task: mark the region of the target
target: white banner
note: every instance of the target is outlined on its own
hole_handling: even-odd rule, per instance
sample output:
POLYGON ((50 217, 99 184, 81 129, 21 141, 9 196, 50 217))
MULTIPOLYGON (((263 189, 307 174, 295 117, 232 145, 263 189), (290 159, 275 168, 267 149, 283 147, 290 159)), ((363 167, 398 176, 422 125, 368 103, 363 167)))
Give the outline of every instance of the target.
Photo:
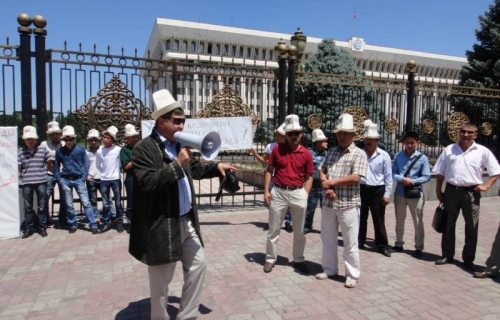
POLYGON ((18 168, 17 157, 18 153, 17 132, 17 127, 0 127, 0 204, 0 238, 18 238, 20 233, 19 191, 18 180, 18 168))
MULTIPOLYGON (((253 146, 253 139, 254 133, 252 129, 251 117, 228 117, 226 118, 206 118, 186 119, 183 132, 187 132, 199 136, 204 136, 211 132, 216 132, 220 135, 222 145, 220 151, 249 149, 253 146)), ((155 120, 144 120, 141 124, 141 132, 143 138, 149 136, 155 124, 155 120)))

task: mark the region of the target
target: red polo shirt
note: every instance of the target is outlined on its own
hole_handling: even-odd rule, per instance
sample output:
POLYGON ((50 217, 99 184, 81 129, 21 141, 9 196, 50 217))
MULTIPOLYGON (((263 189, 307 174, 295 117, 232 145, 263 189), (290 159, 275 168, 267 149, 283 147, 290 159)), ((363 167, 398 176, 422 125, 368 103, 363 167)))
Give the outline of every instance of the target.
POLYGON ((284 144, 280 144, 272 150, 271 154, 268 160, 268 164, 274 167, 274 183, 281 186, 287 186, 302 187, 305 181, 305 175, 307 174, 312 176, 314 172, 314 168, 312 156, 308 149, 301 145, 294 151, 291 150, 285 142, 284 144))

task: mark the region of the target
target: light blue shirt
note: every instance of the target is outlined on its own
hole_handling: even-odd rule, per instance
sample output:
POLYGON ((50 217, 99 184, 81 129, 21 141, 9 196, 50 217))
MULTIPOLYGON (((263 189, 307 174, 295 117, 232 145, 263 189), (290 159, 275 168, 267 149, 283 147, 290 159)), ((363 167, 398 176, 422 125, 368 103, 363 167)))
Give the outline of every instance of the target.
MULTIPOLYGON (((392 184, 391 161, 389 154, 381 149, 377 148, 370 158, 367 153, 368 167, 366 176, 362 176, 360 183, 369 186, 385 186, 385 190, 384 195, 385 198, 390 198, 392 190, 392 184)), ((366 152, 366 149, 363 150, 366 152)))
MULTIPOLYGON (((189 181, 187 176, 184 171, 184 177, 178 181, 179 199, 179 212, 181 217, 186 214, 190 211, 192 207, 191 198, 192 196, 189 181)), ((157 133, 161 140, 164 144, 166 148, 165 150, 168 155, 171 159, 176 160, 178 155, 177 150, 177 142, 171 143, 160 134, 157 131, 157 133)))
MULTIPOLYGON (((415 158, 421 153, 417 149, 411 156, 408 156, 404 149, 396 154, 392 168, 392 172, 393 178, 397 183, 395 194, 399 196, 404 196, 404 191, 403 187, 401 183, 403 179, 407 169, 415 158)), ((428 159, 424 154, 412 168, 408 176, 412 181, 414 185, 421 185, 425 183, 429 182, 431 175, 428 159)))

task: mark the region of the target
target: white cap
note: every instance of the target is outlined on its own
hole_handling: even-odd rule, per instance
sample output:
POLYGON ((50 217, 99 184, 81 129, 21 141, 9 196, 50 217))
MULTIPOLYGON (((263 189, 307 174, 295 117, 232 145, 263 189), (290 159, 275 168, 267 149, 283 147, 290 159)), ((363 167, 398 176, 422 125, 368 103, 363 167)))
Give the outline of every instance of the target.
POLYGON ((345 113, 347 114, 342 114, 338 119, 337 125, 335 130, 332 130, 336 133, 340 131, 349 132, 355 132, 354 123, 352 115, 345 113))
POLYGON ((137 132, 135 126, 132 124, 129 124, 125 125, 125 137, 128 137, 135 136, 139 135, 139 132, 137 132))
POLYGON ((103 132, 108 134, 115 140, 116 140, 116 136, 118 132, 118 128, 116 128, 115 126, 111 126, 109 127, 103 132))
POLYGON ((170 112, 178 108, 182 108, 182 104, 176 101, 168 90, 163 89, 153 93, 152 97, 154 102, 154 111, 152 114, 152 119, 157 120, 161 116, 170 112))
POLYGON ((302 131, 303 129, 299 122, 299 118, 297 115, 293 114, 286 116, 284 124, 285 125, 284 130, 286 132, 298 131, 302 131))
POLYGON ((319 141, 325 141, 329 139, 326 137, 321 129, 316 129, 312 131, 312 141, 313 143, 319 141))
POLYGON ((75 138, 76 136, 75 131, 73 127, 69 125, 68 125, 64 127, 62 131, 62 136, 63 138, 68 137, 75 138))
POLYGON ((95 138, 101 140, 98 130, 94 129, 92 129, 88 131, 88 134, 86 139, 89 140, 95 138))
POLYGON ((54 121, 53 122, 49 122, 47 125, 47 129, 46 134, 51 135, 49 134, 56 133, 61 133, 62 131, 59 126, 58 122, 54 121))
POLYGON ((380 134, 378 132, 378 125, 373 123, 365 127, 365 131, 363 137, 364 138, 369 138, 378 139, 380 138, 380 134))
POLYGON ((28 139, 38 139, 38 137, 36 129, 34 126, 25 126, 23 129, 23 133, 22 138, 23 140, 28 139))

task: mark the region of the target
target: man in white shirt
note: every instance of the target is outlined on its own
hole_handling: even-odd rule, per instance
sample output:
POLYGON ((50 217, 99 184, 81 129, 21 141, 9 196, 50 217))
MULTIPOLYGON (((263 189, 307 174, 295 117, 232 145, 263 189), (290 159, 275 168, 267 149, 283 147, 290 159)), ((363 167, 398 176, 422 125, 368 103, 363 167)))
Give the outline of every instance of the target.
POLYGON ((436 186, 436 194, 439 201, 443 203, 447 218, 446 230, 443 232, 441 244, 442 252, 442 257, 435 261, 437 265, 452 263, 455 252, 455 235, 456 221, 461 208, 465 223, 465 242, 462 254, 465 268, 470 271, 474 271, 475 267, 473 262, 475 257, 478 235, 478 227, 481 192, 486 191, 495 183, 500 172, 500 165, 491 151, 482 145, 475 143, 478 133, 478 129, 476 125, 469 123, 464 123, 460 129, 458 142, 450 145, 441 153, 433 169, 437 175, 436 186), (483 184, 482 175, 485 167, 489 175, 488 180, 483 184), (443 182, 447 183, 443 194, 442 190, 443 182))
POLYGON ((103 207, 102 215, 104 226, 102 232, 110 231, 111 227, 111 210, 110 189, 112 190, 116 211, 116 229, 119 233, 123 232, 123 211, 121 201, 121 187, 120 172, 121 168, 120 155, 121 148, 115 144, 116 136, 119 130, 114 126, 110 126, 103 134, 103 146, 96 153, 96 168, 101 172, 100 192, 102 197, 103 207))
POLYGON ((390 197, 392 190, 392 163, 389 154, 378 147, 378 142, 380 138, 376 124, 371 123, 365 127, 364 140, 364 150, 367 156, 368 166, 366 176, 361 176, 360 187, 361 206, 360 211, 360 224, 358 236, 358 245, 361 250, 364 246, 366 240, 368 215, 370 210, 372 216, 375 234, 375 243, 379 252, 388 257, 392 256, 391 255, 385 224, 385 208, 390 201, 390 197))
POLYGON ((89 159, 89 169, 88 176, 86 180, 87 189, 97 225, 100 223, 100 216, 97 204, 97 192, 100 188, 100 183, 101 175, 100 171, 96 168, 96 154, 100 147, 100 141, 101 139, 98 130, 94 129, 90 129, 87 136, 87 141, 89 146, 86 152, 89 159))

